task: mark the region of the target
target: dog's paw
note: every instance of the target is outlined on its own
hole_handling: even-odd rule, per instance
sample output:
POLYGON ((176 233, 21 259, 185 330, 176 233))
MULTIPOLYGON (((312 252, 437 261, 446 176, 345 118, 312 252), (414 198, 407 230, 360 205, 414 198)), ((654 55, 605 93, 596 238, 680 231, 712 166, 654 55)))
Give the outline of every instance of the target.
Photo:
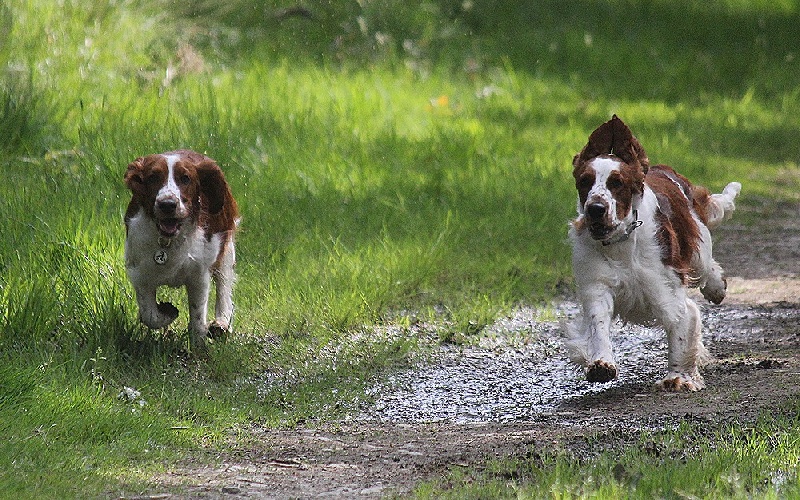
POLYGON ((157 303, 157 311, 140 311, 140 320, 148 327, 152 329, 159 329, 167 327, 170 324, 178 317, 179 313, 178 309, 172 303, 157 303))
POLYGON ((205 325, 194 324, 189 326, 191 346, 192 353, 202 357, 208 353, 209 342, 213 342, 210 338, 209 328, 205 325))
POLYGON ((700 290, 703 296, 709 301, 717 305, 721 303, 726 296, 727 280, 722 276, 719 282, 712 284, 710 281, 704 288, 703 286, 700 290))
POLYGON ((672 373, 669 373, 665 379, 656 384, 656 387, 661 390, 669 392, 695 392, 705 388, 705 383, 701 375, 697 374, 690 376, 686 374, 672 373))
POLYGON ((207 336, 193 334, 191 338, 191 355, 199 359, 206 359, 209 354, 209 340, 207 336))
POLYGON ((608 382, 615 379, 617 376, 617 369, 614 364, 603 360, 596 360, 586 368, 586 377, 589 382, 600 383, 608 382))
POLYGON ((223 320, 218 320, 213 321, 209 326, 208 331, 209 337, 214 340, 224 339, 230 331, 230 326, 223 320))
POLYGON ((726 291, 717 289, 702 288, 701 292, 706 299, 714 304, 719 305, 723 301, 726 296, 726 291))

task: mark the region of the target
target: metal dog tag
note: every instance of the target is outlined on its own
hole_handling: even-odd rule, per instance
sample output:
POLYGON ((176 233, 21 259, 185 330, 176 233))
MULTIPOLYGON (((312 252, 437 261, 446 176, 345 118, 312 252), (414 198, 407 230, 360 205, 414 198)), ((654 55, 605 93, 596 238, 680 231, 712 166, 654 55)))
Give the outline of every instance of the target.
POLYGON ((159 265, 163 265, 167 262, 168 258, 168 255, 165 249, 160 249, 155 252, 153 258, 155 262, 155 263, 159 265))

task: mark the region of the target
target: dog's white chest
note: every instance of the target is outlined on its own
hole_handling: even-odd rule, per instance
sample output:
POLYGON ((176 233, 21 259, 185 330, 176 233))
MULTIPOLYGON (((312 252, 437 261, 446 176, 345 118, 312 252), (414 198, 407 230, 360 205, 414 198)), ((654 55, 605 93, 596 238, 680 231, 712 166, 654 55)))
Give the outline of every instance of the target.
POLYGON ((216 235, 208 241, 200 231, 192 231, 172 240, 161 239, 154 223, 141 212, 129 220, 127 237, 125 243, 125 258, 127 271, 132 280, 144 280, 157 285, 182 286, 198 273, 208 272, 215 261, 220 250, 220 238, 216 235))

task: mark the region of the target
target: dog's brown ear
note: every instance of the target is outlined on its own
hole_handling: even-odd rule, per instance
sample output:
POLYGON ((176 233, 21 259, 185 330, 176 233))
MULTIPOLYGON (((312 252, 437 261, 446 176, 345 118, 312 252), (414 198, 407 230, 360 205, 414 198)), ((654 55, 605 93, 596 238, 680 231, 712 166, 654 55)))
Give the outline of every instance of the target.
POLYGON ((617 118, 615 114, 611 121, 607 121, 595 129, 590 135, 587 143, 580 152, 573 158, 573 166, 576 167, 580 164, 602 155, 611 154, 614 136, 614 131, 612 121, 617 118))
POLYGON ((124 179, 126 185, 134 194, 138 194, 142 193, 144 188, 143 169, 143 158, 139 157, 128 165, 124 179))
POLYGON ((196 167, 201 194, 204 196, 209 213, 213 215, 219 214, 223 209, 227 197, 230 196, 230 191, 221 169, 212 159, 204 158, 196 167))
POLYGON ((644 173, 646 173, 649 167, 649 160, 642 146, 625 123, 614 114, 608 123, 612 126, 612 146, 611 153, 617 156, 625 162, 631 165, 639 163, 644 173))
POLYGON ((583 163, 601 155, 614 154, 626 163, 633 165, 639 164, 645 174, 649 166, 649 160, 642 146, 632 133, 628 126, 614 114, 610 120, 604 123, 592 132, 586 145, 573 159, 573 166, 576 168, 583 163))
POLYGON ((223 173, 217 163, 208 158, 204 158, 196 167, 201 195, 210 216, 207 222, 207 230, 213 234, 224 230, 231 230, 235 229, 239 217, 237 204, 224 177, 223 173))

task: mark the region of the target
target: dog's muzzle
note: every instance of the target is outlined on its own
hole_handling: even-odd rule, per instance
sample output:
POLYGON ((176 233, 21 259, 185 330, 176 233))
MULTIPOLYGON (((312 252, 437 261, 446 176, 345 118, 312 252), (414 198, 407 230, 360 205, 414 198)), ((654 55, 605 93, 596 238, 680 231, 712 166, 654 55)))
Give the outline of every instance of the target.
POLYGON ((171 238, 177 235, 180 230, 185 217, 178 201, 172 198, 166 198, 155 203, 155 213, 159 232, 162 237, 171 238))
POLYGON ((591 236, 594 240, 602 241, 615 231, 616 226, 609 221, 608 207, 605 203, 594 202, 586 205, 584 210, 584 214, 586 219, 588 228, 591 236))

